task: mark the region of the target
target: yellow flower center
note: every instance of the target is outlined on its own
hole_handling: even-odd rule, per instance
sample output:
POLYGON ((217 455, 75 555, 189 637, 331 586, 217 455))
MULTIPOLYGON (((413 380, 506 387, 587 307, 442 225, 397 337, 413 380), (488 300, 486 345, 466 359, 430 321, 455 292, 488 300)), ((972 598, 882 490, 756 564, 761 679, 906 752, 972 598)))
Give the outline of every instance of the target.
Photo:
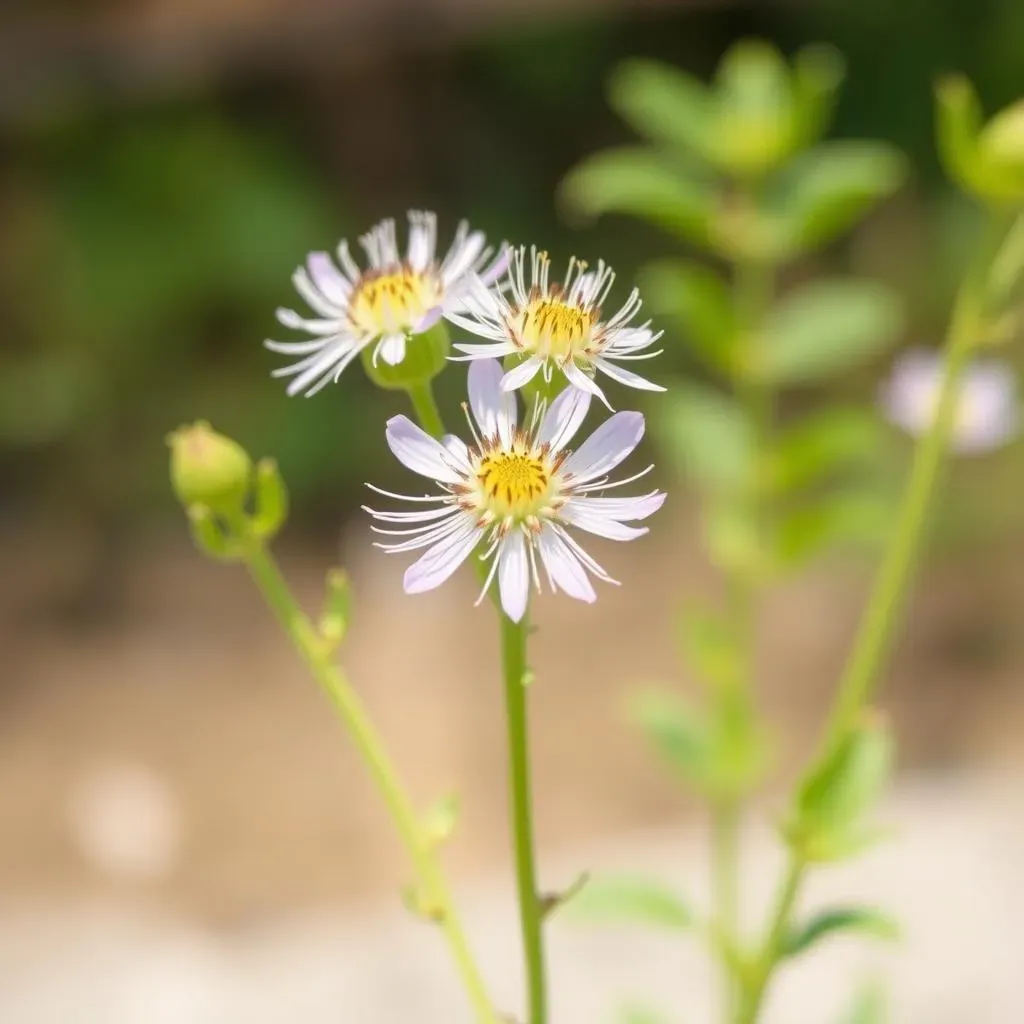
POLYGON ((478 499, 483 510, 497 519, 513 519, 519 521, 535 516, 548 505, 552 494, 552 464, 543 451, 532 451, 516 443, 511 450, 498 450, 485 455, 478 462, 476 477, 479 487, 478 499))
POLYGON ((402 266, 394 271, 370 272, 363 276, 349 300, 348 316, 355 327, 367 334, 377 335, 408 330, 430 310, 442 301, 441 281, 430 271, 423 273, 402 266))
POLYGON ((518 337, 523 348, 542 357, 550 357, 564 360, 584 353, 590 344, 598 315, 597 311, 570 304, 557 297, 533 298, 520 312, 518 318, 518 337))

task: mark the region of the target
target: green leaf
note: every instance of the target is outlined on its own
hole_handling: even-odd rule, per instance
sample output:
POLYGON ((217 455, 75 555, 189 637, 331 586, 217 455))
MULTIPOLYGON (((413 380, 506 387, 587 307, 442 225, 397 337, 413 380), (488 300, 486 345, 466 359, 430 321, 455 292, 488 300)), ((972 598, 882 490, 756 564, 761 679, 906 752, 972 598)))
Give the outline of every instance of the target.
POLYGON ((791 77, 793 94, 795 127, 799 139, 802 144, 813 142, 824 132, 831 118, 837 92, 845 74, 845 62, 840 52, 830 45, 812 44, 799 51, 793 62, 791 77))
POLYGON ((866 141, 832 141, 820 145, 794 159, 782 173, 767 203, 781 222, 792 255, 826 244, 849 228, 873 206, 896 191, 902 184, 906 175, 906 160, 900 153, 885 143, 866 141))
POLYGON ((781 953, 785 957, 794 957, 808 950, 825 938, 840 932, 854 932, 879 939, 896 940, 900 933, 899 927, 892 918, 875 909, 859 907, 838 907, 822 911, 803 924, 795 925, 784 939, 781 953))
POLYGON ((888 1018, 886 995, 881 985, 876 982, 870 982, 861 986, 848 1013, 844 1015, 842 1024, 885 1024, 888 1018))
POLYGON ((794 817, 785 827, 786 838, 811 861, 831 861, 856 853, 877 838, 877 831, 866 826, 864 817, 879 796, 891 773, 894 747, 890 729, 877 715, 866 713, 841 741, 827 760, 820 765, 798 791, 794 817))
POLYGON ((677 894, 653 880, 631 876, 599 876, 590 879, 566 904, 567 909, 578 919, 604 923, 633 923, 673 930, 686 930, 692 925, 693 915, 689 907, 677 894))
POLYGON ((690 261, 668 258, 648 263, 639 274, 639 286, 647 309, 653 316, 671 318, 678 322, 685 342, 690 345, 710 367, 726 372, 731 369, 731 351, 736 332, 735 318, 728 287, 720 275, 709 267, 690 261))
POLYGON ((658 61, 635 59, 622 62, 614 71, 609 82, 609 97, 612 108, 639 133, 655 142, 678 148, 706 159, 709 153, 709 139, 714 111, 711 96, 703 83, 680 69, 658 61))
POLYGON ((884 429, 876 416, 866 409, 848 406, 830 407, 810 413, 782 430, 776 440, 771 453, 769 475, 773 488, 782 491, 790 491, 819 481, 827 476, 869 463, 876 457, 885 438, 884 429))
POLYGON ((678 696, 649 691, 633 695, 630 700, 629 717, 640 728, 660 756, 685 779, 705 788, 714 777, 715 760, 711 734, 704 714, 678 696))
POLYGON ((762 350, 758 357, 759 369, 765 378, 779 384, 796 384, 812 382, 848 371, 877 355, 897 340, 902 330, 903 322, 899 300, 891 290, 880 283, 854 279, 820 279, 798 287, 785 296, 773 309, 765 325, 762 350))
POLYGON ((714 196, 707 185, 686 176, 655 152, 640 148, 622 148, 599 153, 585 160, 567 175, 560 188, 561 197, 568 210, 586 218, 594 218, 607 213, 627 214, 650 222, 686 239, 701 244, 707 244, 709 220, 713 210, 714 196))
POLYGON ((741 669, 741 659, 734 627, 730 620, 720 613, 692 605, 685 609, 681 618, 680 639, 686 663, 702 683, 713 690, 727 690, 733 688, 739 677, 741 669))
POLYGON ((719 391, 689 382, 677 381, 671 385, 653 418, 652 426, 656 436, 678 468, 692 479, 698 486, 720 491, 736 491, 749 484, 754 447, 752 427, 743 410, 736 401, 719 391))
POLYGON ((846 492, 842 491, 815 499, 781 515, 775 535, 775 554, 779 564, 791 568, 802 565, 828 548, 845 544, 877 544, 891 529, 893 509, 891 503, 882 496, 873 492, 859 489, 846 492))

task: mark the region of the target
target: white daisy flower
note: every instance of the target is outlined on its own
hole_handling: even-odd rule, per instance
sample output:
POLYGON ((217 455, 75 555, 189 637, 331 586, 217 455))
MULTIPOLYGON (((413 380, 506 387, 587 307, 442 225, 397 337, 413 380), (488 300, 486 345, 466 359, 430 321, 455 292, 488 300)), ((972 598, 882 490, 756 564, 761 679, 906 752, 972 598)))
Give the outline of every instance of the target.
POLYGON ((407 468, 436 482, 442 493, 422 496, 398 495, 372 488, 382 494, 425 505, 413 511, 367 511, 379 521, 401 525, 400 529, 373 528, 378 533, 402 536, 401 540, 376 544, 390 554, 427 549, 404 573, 404 590, 412 595, 441 585, 480 546, 480 559, 492 561, 479 599, 483 599, 496 575, 503 609, 512 620, 519 622, 526 611, 531 583, 539 590, 541 566, 552 591, 560 589, 573 598, 592 603, 596 596, 588 576, 615 583, 600 565, 580 547, 567 528, 574 527, 602 537, 628 542, 648 531, 625 523, 645 519, 661 507, 666 495, 655 490, 638 497, 608 497, 596 494, 640 478, 653 468, 612 484, 606 476, 634 450, 644 434, 644 418, 639 412, 619 412, 610 417, 574 451, 567 447, 587 414, 591 395, 573 388, 564 389, 545 412, 538 405, 526 430, 517 425, 517 401, 502 389, 503 370, 498 360, 475 361, 469 372, 471 445, 450 434, 439 443, 401 414, 388 421, 386 435, 391 451, 407 468))
POLYGON ((287 394, 314 394, 339 376, 367 345, 375 345, 372 358, 394 366, 403 362, 408 336, 428 330, 446 311, 457 309, 468 288, 471 276, 484 287, 498 278, 507 265, 508 249, 503 245, 493 262, 482 232, 470 230, 465 220, 458 225, 453 243, 442 260, 437 259, 436 215, 426 211, 409 211, 408 245, 404 259, 399 252, 394 219, 383 220, 359 239, 370 263, 364 271, 356 264, 344 239, 337 248, 337 263, 325 252, 313 252, 291 278, 296 288, 318 318, 308 320, 291 309, 277 309, 277 319, 283 326, 311 334, 311 340, 283 342, 267 340, 264 345, 273 351, 302 359, 272 372, 275 377, 292 377, 287 394))
POLYGON ((665 389, 616 364, 658 356, 660 351, 645 351, 662 336, 650 330, 650 322, 629 326, 642 306, 638 290, 634 288, 623 306, 613 315, 603 320, 602 309, 616 275, 602 260, 592 272, 584 262, 571 258, 564 282, 549 282, 550 262, 547 253, 531 248, 529 284, 526 277, 525 246, 512 251, 505 289, 488 288, 485 282, 474 280, 463 309, 445 313, 448 319, 472 333, 489 340, 486 344, 454 344, 468 359, 501 357, 517 353, 525 358, 503 377, 503 390, 519 389, 540 372, 549 383, 555 368, 562 371, 570 384, 609 403, 594 378, 596 370, 627 386, 653 391, 665 389))
MULTIPOLYGON (((1011 368, 995 360, 976 360, 967 367, 960 381, 952 440, 952 449, 963 454, 983 453, 1000 447, 1018 434, 1020 425, 1016 378, 1011 368)), ((899 357, 888 380, 882 385, 881 402, 888 418, 913 436, 919 436, 927 431, 932 423, 938 399, 943 371, 943 357, 936 351, 915 347, 899 357)))

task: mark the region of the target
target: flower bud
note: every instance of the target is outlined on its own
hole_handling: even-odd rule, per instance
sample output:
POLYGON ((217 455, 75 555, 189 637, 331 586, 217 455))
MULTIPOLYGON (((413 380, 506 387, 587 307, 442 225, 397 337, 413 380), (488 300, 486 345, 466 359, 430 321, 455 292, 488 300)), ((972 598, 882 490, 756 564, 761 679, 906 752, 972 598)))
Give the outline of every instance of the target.
POLYGON ((439 321, 421 333, 411 335, 407 338, 404 358, 396 365, 390 365, 377 356, 375 362, 374 355, 377 346, 371 345, 363 349, 361 358, 364 369, 371 381, 379 387, 389 390, 404 390, 427 383, 440 373, 445 367, 450 348, 449 336, 444 321, 439 321))
POLYGON ((167 442, 171 450, 170 474, 173 489, 179 500, 187 507, 199 505, 226 516, 236 515, 242 510, 250 488, 253 469, 250 457, 242 447, 232 440, 215 432, 207 422, 199 421, 192 425, 182 427, 168 436, 167 442))

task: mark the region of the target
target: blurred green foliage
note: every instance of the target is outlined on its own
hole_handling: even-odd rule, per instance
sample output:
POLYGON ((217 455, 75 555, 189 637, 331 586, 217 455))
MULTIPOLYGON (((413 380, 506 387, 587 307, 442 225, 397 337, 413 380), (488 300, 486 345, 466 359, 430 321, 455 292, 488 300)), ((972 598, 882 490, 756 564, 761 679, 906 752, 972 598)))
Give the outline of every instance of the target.
MULTIPOLYGON (((674 6, 646 15, 624 12, 575 20, 513 20, 441 54, 368 52, 365 67, 334 83, 329 59, 296 62, 284 69, 241 64, 229 83, 127 101, 97 83, 63 111, 26 112, 0 128, 0 331, 0 474, 3 492, 34 506, 134 519, 142 509, 165 508, 162 438, 171 425, 216 410, 219 424, 257 451, 273 451, 283 462, 300 514, 354 500, 365 466, 383 447, 362 414, 389 401, 355 380, 310 402, 284 399, 259 342, 274 331, 273 309, 291 300, 289 274, 310 248, 324 248, 409 205, 440 207, 443 226, 466 214, 493 236, 547 242, 551 249, 610 256, 625 281, 632 276, 639 253, 665 244, 642 227, 616 221, 575 230, 570 241, 556 222, 552 199, 557 181, 587 152, 624 141, 624 129, 604 103, 606 75, 622 58, 644 53, 652 59, 625 64, 610 89, 615 109, 671 149, 680 132, 709 166, 748 170, 793 151, 832 108, 838 67, 831 48, 808 51, 790 82, 769 50, 759 49, 752 64, 723 66, 712 100, 693 90, 734 38, 755 33, 776 40, 785 51, 819 38, 846 55, 847 82, 834 112, 839 139, 866 134, 896 142, 922 171, 925 188, 907 206, 924 212, 897 219, 860 272, 878 271, 911 297, 914 318, 925 332, 937 322, 944 282, 954 276, 963 220, 933 188, 938 177, 931 146, 930 84, 935 75, 959 68, 977 83, 987 109, 996 110, 1016 92, 1024 8, 1015 0, 935 0, 830 2, 801 6, 764 4, 744 9, 674 6), (342 133, 313 98, 320 95, 330 111, 345 112, 357 95, 380 127, 380 139, 342 133), (885 261, 909 240, 936 265, 907 281, 908 260, 885 261), (708 143, 708 124, 730 125, 727 147, 708 143), (666 115, 666 102, 689 102, 693 118, 666 115), (390 91, 396 107, 374 108, 376 94, 390 91)), ((803 167, 795 160, 772 192, 778 217, 766 224, 762 245, 794 251, 815 247, 857 216, 867 199, 890 190, 895 169, 885 151, 844 141, 830 143, 803 167)), ((629 149, 606 153, 587 173, 603 179, 605 209, 614 207, 616 180, 640 173, 647 177, 647 206, 674 227, 708 224, 702 185, 687 197, 670 170, 691 159, 677 145, 669 158, 629 149)), ((648 271, 651 312, 701 325, 705 356, 719 349, 714 273, 677 263, 648 271), (672 274, 690 280, 682 291, 666 286, 672 274)), ((795 351, 782 368, 787 374, 817 372, 795 351)), ((449 373, 440 384, 450 406, 457 390, 449 373)), ((728 245, 729 218, 720 216, 717 243, 728 245)))

